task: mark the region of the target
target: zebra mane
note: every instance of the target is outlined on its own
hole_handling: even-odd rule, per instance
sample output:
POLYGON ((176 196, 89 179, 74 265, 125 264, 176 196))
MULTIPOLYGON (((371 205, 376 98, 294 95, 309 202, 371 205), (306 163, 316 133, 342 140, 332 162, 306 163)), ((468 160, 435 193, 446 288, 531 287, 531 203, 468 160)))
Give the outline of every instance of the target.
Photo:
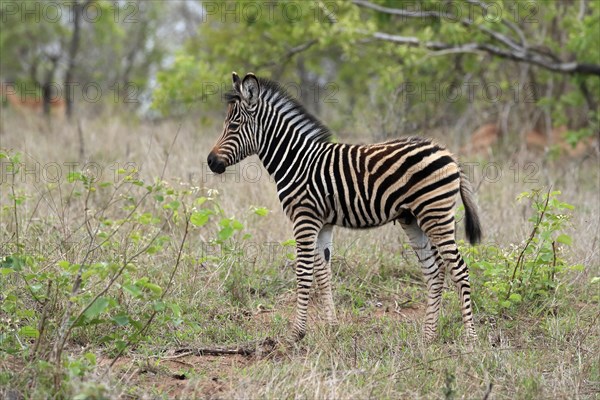
MULTIPOLYGON (((303 105, 298 100, 293 97, 277 82, 264 78, 257 77, 261 91, 261 97, 264 101, 268 102, 275 108, 284 111, 293 115, 302 115, 309 124, 309 129, 304 133, 310 136, 312 141, 321 142, 330 142, 333 133, 317 118, 307 111, 303 105)), ((233 90, 225 93, 225 100, 229 103, 241 100, 241 94, 233 90)))
POLYGON ((309 129, 304 133, 310 136, 312 141, 321 142, 330 142, 333 133, 317 118, 307 111, 305 107, 284 88, 277 82, 264 78, 257 78, 259 82, 261 93, 261 98, 269 103, 275 108, 283 110, 287 113, 294 115, 302 115, 309 124, 309 129))

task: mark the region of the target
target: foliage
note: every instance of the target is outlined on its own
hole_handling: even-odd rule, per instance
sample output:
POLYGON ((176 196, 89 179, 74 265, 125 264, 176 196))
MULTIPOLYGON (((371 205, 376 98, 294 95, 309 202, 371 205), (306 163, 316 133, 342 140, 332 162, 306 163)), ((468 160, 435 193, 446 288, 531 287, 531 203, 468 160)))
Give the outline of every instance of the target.
POLYGON ((279 2, 269 14, 261 7, 250 7, 244 2, 212 2, 205 7, 205 23, 200 25, 198 36, 190 38, 176 56, 173 65, 158 74, 159 87, 155 94, 155 105, 166 113, 186 112, 189 105, 202 104, 203 109, 212 108, 229 88, 231 71, 252 72, 281 81, 314 112, 335 111, 333 129, 345 129, 368 117, 374 121, 364 126, 378 136, 393 136, 429 126, 448 125, 464 114, 489 115, 473 123, 504 119, 508 121, 518 120, 509 133, 519 134, 524 123, 543 130, 539 112, 550 112, 553 126, 565 124, 569 127, 568 140, 574 143, 598 131, 596 107, 599 100, 600 80, 593 76, 564 76, 535 66, 514 64, 510 61, 476 52, 435 52, 371 39, 372 32, 380 32, 427 41, 441 41, 456 45, 474 42, 495 45, 488 32, 493 31, 517 41, 527 40, 528 45, 565 55, 565 59, 600 64, 600 38, 597 33, 600 5, 589 1, 583 9, 574 3, 544 1, 522 4, 507 0, 487 6, 483 3, 464 1, 448 4, 432 0, 416 4, 390 1, 375 2, 388 7, 418 12, 446 13, 444 17, 417 17, 395 16, 360 7, 348 1, 293 3, 298 9, 291 17, 289 8, 279 2), (502 116, 498 110, 510 104, 510 116, 502 116), (473 20, 469 26, 460 22, 465 19, 473 20), (362 113, 362 109, 369 110, 370 117, 362 113))
MULTIPOLYGON (((72 221, 67 232, 44 237, 35 234, 44 230, 42 225, 29 223, 32 198, 23 194, 19 186, 20 168, 26 168, 20 154, 2 151, 0 157, 9 180, 1 185, 8 187, 10 203, 5 203, 1 211, 4 219, 11 221, 13 235, 3 236, 3 254, 0 260, 0 273, 2 285, 2 302, 0 306, 0 345, 4 353, 30 360, 36 371, 37 384, 42 392, 50 389, 50 381, 55 392, 70 398, 68 383, 89 373, 97 367, 95 353, 85 352, 78 356, 65 357, 62 352, 71 341, 95 343, 116 358, 129 348, 147 340, 151 328, 180 325, 183 321, 182 308, 178 301, 169 297, 169 291, 181 263, 204 263, 206 258, 192 259, 184 255, 189 232, 209 238, 208 244, 223 247, 222 255, 215 261, 222 262, 234 251, 236 241, 251 238, 243 232, 244 225, 233 217, 227 217, 214 198, 197 188, 174 189, 160 179, 150 184, 139 178, 137 169, 115 169, 114 181, 100 181, 93 171, 70 171, 65 181, 47 185, 45 196, 57 196, 71 209, 84 211, 77 222, 72 221), (151 261, 153 268, 143 267, 151 261)), ((252 215, 265 216, 268 210, 260 207, 251 210, 252 215)), ((55 218, 65 214, 65 210, 58 210, 55 218)))
POLYGON ((571 265, 562 257, 562 253, 572 244, 572 238, 564 232, 567 227, 574 207, 557 199, 561 191, 550 191, 543 193, 540 189, 520 194, 518 201, 529 200, 534 213, 529 219, 532 225, 531 235, 519 245, 505 246, 490 245, 462 248, 469 265, 482 282, 481 292, 475 290, 474 299, 481 310, 496 314, 523 306, 529 307, 552 300, 558 290, 566 283, 562 281, 567 271, 582 271, 583 265, 571 265))
POLYGON ((156 40, 157 33, 166 19, 165 6, 160 2, 115 2, 103 0, 96 1, 50 2, 18 0, 2 3, 0 14, 2 18, 2 28, 0 32, 0 45, 2 84, 11 84, 19 95, 40 98, 43 84, 53 88, 52 99, 65 99, 67 91, 71 91, 77 100, 95 105, 113 102, 127 106, 140 106, 144 92, 148 89, 154 69, 164 59, 166 48, 161 41, 156 40), (75 60, 69 60, 74 32, 74 4, 85 5, 81 21, 80 48, 75 60), (67 65, 72 61, 76 67, 69 88, 65 82, 67 65))

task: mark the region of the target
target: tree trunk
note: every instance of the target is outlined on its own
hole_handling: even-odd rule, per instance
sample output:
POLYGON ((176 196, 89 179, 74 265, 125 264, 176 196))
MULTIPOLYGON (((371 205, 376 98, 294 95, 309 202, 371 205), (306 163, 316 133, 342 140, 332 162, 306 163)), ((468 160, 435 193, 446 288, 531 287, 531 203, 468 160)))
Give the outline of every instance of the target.
POLYGON ((51 68, 47 72, 46 76, 42 85, 43 112, 47 117, 50 113, 51 109, 51 101, 54 94, 52 86, 54 79, 55 72, 57 68, 59 57, 50 57, 51 64, 51 68))
POLYGON ((73 33, 71 39, 69 50, 67 67, 65 75, 66 107, 66 115, 68 119, 71 119, 74 111, 74 87, 73 87, 74 72, 76 65, 76 57, 78 52, 80 40, 80 29, 82 13, 83 9, 92 1, 88 0, 83 3, 75 2, 73 4, 73 33))

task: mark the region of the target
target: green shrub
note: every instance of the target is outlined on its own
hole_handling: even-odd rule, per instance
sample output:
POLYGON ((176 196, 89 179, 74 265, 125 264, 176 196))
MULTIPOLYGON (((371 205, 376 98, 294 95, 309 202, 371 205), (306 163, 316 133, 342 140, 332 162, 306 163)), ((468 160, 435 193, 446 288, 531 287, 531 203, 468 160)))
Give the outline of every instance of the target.
POLYGON ((543 302, 551 298, 560 286, 565 272, 582 269, 583 265, 570 265, 562 257, 564 250, 572 244, 572 238, 564 232, 568 225, 574 206, 559 200, 560 191, 551 191, 544 193, 539 189, 520 194, 516 201, 530 201, 533 213, 529 220, 531 224, 530 235, 523 242, 506 246, 493 244, 471 247, 463 247, 462 251, 472 271, 478 289, 474 291, 473 297, 477 306, 484 311, 494 314, 517 308, 523 304, 534 304, 543 302))
MULTIPOLYGON (((33 222, 36 208, 29 205, 40 200, 24 194, 17 177, 23 164, 20 154, 0 150, 0 160, 8 177, 2 184, 7 200, 1 211, 9 229, 0 236, 3 245, 0 257, 0 272, 2 300, 0 304, 0 346, 3 352, 28 361, 40 386, 53 385, 48 390, 69 397, 69 389, 63 384, 81 378, 97 366, 94 353, 87 352, 75 358, 62 353, 69 343, 101 345, 112 357, 117 357, 128 348, 145 340, 151 327, 179 326, 183 320, 181 307, 167 296, 185 252, 189 232, 196 230, 196 235, 224 249, 215 261, 222 262, 235 255, 235 243, 249 238, 242 223, 234 218, 226 217, 211 192, 192 187, 174 189, 160 179, 152 183, 143 182, 135 168, 115 170, 114 181, 102 182, 88 171, 71 171, 63 181, 48 184, 42 195, 63 207, 39 223, 33 222), (64 228, 60 233, 47 228, 56 220, 64 228)), ((265 208, 253 208, 252 213, 262 217, 268 213, 265 208)), ((0 379, 11 379, 2 375, 0 379)))

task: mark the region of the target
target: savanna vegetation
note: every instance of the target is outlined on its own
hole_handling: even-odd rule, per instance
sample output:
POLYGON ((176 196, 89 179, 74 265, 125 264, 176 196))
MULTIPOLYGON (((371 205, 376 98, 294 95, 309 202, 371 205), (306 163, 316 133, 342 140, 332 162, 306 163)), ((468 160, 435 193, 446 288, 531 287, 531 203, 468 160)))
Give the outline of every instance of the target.
POLYGON ((0 3, 2 104, 0 127, 0 394, 5 398, 593 398, 600 396, 600 307, 598 105, 600 98, 600 7, 596 1, 469 1, 163 2, 85 0, 68 3, 7 1, 0 3), (466 244, 460 220, 458 238, 470 268, 478 343, 464 343, 458 299, 449 279, 444 293, 440 337, 428 345, 421 335, 426 295, 419 265, 399 227, 394 225, 367 231, 335 230, 333 259, 334 295, 341 326, 332 329, 320 319, 318 301, 312 303, 308 335, 296 345, 280 344, 288 332, 295 305, 294 243, 290 224, 282 212, 271 179, 253 157, 218 177, 209 172, 205 160, 219 133, 224 115, 223 93, 230 89, 231 70, 276 78, 333 130, 335 141, 370 142, 406 135, 431 136, 457 153, 476 190, 485 237, 477 247, 466 244), (493 137, 477 135, 487 126, 493 137))

